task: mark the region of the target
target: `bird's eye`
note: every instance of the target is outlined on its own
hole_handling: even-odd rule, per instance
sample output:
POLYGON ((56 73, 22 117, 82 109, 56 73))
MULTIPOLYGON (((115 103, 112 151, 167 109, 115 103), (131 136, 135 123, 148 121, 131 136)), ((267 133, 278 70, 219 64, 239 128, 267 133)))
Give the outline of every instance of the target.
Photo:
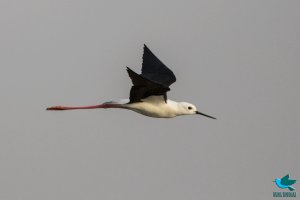
POLYGON ((187 108, 190 110, 193 108, 190 106, 187 108))

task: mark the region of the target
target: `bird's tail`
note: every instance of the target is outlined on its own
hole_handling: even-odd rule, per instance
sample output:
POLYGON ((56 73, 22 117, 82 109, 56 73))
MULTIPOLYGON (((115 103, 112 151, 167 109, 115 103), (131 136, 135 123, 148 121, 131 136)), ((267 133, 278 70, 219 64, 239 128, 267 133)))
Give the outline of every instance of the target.
POLYGON ((105 102, 102 104, 120 104, 120 105, 129 103, 129 99, 122 99, 118 101, 111 101, 105 102))
POLYGON ((290 186, 287 188, 291 191, 295 190, 295 188, 291 186, 290 186))

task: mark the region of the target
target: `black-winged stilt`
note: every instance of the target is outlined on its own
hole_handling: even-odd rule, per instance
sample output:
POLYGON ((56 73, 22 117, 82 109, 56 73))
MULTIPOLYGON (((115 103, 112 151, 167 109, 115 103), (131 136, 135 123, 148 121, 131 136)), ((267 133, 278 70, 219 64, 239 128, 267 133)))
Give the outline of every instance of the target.
POLYGON ((90 106, 70 107, 64 106, 56 106, 47 108, 47 110, 63 110, 84 109, 107 108, 117 108, 128 109, 136 112, 150 117, 163 118, 170 118, 182 115, 188 115, 199 114, 210 118, 215 119, 214 117, 207 115, 198 111, 194 105, 186 102, 177 102, 167 99, 166 93, 170 90, 169 86, 176 81, 176 78, 172 71, 159 60, 150 50, 145 44, 144 46, 143 61, 142 68, 142 72, 140 75, 136 73, 127 67, 127 71, 132 81, 133 85, 130 91, 130 95, 129 99, 122 100, 118 102, 106 102, 102 104, 98 105, 90 106))

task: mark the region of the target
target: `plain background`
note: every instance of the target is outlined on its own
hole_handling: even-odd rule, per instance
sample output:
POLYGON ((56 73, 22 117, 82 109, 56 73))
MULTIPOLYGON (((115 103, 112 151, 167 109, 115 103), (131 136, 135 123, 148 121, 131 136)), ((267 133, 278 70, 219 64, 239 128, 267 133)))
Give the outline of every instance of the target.
MULTIPOLYGON (((72 200, 89 199, 118 200, 142 200, 255 199, 273 199, 272 191, 280 191, 272 181, 289 173, 292 179, 300 179, 299 157, 300 103, 300 67, 300 2, 296 0, 255 0, 247 1, 229 0, 171 1, 153 0, 149 1, 133 0, 128 1, 64 0, 1 0, 0 5, 0 89, 1 93, 0 106, 0 200, 72 200), (176 74, 177 80, 169 94, 170 99, 190 102, 196 105, 199 111, 215 116, 218 120, 197 116, 185 116, 172 119, 158 119, 150 118, 125 110, 88 110, 61 112, 44 111, 47 106, 58 105, 86 105, 127 98, 131 84, 124 67, 129 66, 139 73, 142 61, 142 49, 144 42, 176 74)), ((299 182, 294 185, 299 192, 299 182)))

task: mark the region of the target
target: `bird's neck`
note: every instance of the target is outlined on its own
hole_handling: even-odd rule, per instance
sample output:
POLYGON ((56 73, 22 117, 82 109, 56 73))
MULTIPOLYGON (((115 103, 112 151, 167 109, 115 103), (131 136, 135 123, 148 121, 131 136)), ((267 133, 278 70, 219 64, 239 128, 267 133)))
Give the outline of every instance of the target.
POLYGON ((167 104, 172 110, 176 116, 183 115, 184 115, 184 111, 181 104, 178 102, 171 100, 168 99, 167 102, 167 104))

